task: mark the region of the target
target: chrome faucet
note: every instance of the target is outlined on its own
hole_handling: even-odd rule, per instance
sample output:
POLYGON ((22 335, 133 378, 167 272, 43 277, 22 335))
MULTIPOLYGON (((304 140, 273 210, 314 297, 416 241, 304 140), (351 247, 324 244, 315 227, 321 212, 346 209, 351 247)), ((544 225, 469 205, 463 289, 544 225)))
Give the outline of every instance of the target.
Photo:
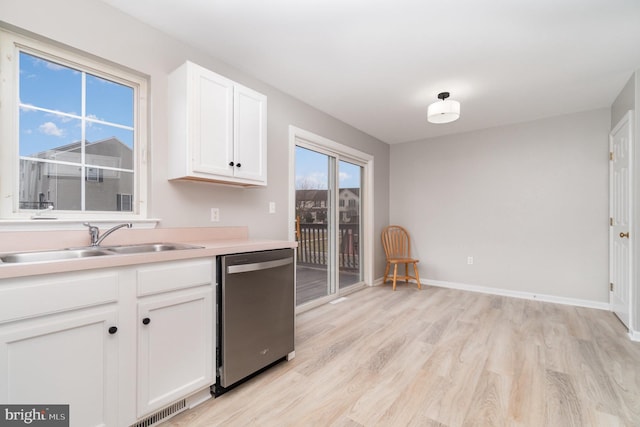
POLYGON ((93 226, 89 223, 82 223, 89 228, 89 233, 91 237, 91 246, 95 247, 99 246, 102 241, 110 234, 119 229, 124 227, 129 228, 133 227, 131 223, 125 223, 117 225, 111 228, 104 233, 100 237, 100 232, 99 227, 93 226))

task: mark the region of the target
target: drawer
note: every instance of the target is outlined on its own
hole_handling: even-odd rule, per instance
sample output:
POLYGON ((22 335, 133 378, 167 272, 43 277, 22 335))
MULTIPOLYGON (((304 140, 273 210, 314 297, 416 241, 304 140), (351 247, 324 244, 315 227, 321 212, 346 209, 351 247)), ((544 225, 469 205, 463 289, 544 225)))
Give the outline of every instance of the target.
POLYGON ((150 265, 138 268, 137 273, 137 295, 142 296, 155 294, 169 291, 194 287, 213 283, 215 270, 213 259, 197 259, 199 260, 179 261, 150 265))
POLYGON ((119 274, 115 271, 95 273, 68 273, 51 275, 34 278, 35 277, 0 280, 0 323, 33 317, 114 302, 118 301, 119 274))

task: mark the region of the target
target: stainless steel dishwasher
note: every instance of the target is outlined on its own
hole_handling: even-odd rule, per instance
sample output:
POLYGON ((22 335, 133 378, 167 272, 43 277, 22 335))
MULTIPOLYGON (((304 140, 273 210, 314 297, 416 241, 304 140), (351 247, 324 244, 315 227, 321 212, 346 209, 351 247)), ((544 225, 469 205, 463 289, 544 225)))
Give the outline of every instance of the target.
POLYGON ((216 396, 245 379, 279 361, 292 358, 294 353, 295 289, 294 249, 279 249, 258 252, 244 253, 218 257, 218 329, 216 382, 213 391, 216 396))

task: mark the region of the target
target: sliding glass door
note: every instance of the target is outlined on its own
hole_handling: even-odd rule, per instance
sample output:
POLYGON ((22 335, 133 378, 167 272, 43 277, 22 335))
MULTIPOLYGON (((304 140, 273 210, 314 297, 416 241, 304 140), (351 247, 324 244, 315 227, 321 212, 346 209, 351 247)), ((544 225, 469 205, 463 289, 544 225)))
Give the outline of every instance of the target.
POLYGON ((352 160, 343 160, 339 153, 306 144, 297 140, 295 150, 295 233, 298 244, 297 259, 296 301, 298 306, 322 299, 330 299, 339 295, 340 291, 354 285, 363 283, 363 273, 362 258, 360 254, 362 242, 362 194, 363 166, 352 160))

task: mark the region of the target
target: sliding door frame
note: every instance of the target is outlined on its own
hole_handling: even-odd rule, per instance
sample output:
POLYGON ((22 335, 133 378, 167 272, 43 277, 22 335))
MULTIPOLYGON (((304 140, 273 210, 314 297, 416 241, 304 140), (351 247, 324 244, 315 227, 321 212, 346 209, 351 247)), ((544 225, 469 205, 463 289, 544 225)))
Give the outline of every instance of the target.
MULTIPOLYGON (((289 125, 289 163, 288 240, 295 241, 295 149, 297 145, 305 148, 336 157, 336 168, 338 168, 340 160, 357 164, 363 168, 361 187, 361 200, 363 244, 361 248, 363 261, 363 286, 373 286, 373 256, 374 240, 373 235, 374 213, 373 187, 374 175, 374 157, 368 154, 305 130, 289 125)), ((320 298, 296 308, 297 313, 302 312, 340 297, 361 288, 360 286, 351 286, 346 289, 341 289, 337 277, 332 279, 336 282, 337 292, 328 296, 320 298)), ((335 226, 338 227, 338 211, 339 183, 336 183, 336 191, 331 192, 332 202, 336 208, 335 226)), ((333 257, 338 257, 333 250, 333 257)))

